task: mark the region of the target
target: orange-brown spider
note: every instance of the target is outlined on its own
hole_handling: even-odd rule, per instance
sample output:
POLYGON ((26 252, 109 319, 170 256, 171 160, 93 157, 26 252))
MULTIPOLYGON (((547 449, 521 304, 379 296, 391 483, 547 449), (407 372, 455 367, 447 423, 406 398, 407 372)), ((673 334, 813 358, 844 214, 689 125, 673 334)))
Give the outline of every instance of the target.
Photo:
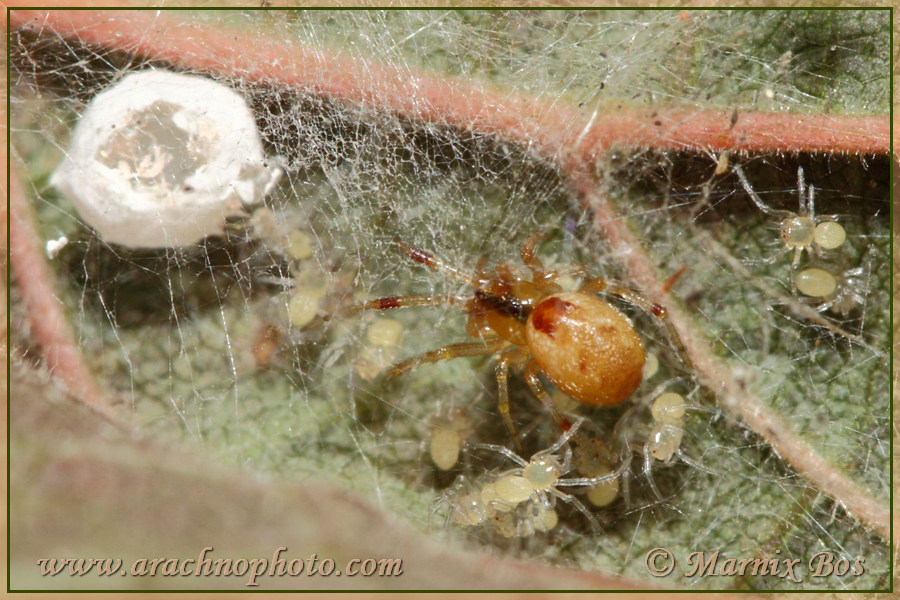
MULTIPOLYGON (((542 234, 536 231, 525 241, 520 256, 532 275, 530 280, 518 277, 507 264, 501 263, 491 272, 485 271, 483 259, 472 276, 428 253, 395 240, 409 258, 461 280, 476 289, 471 297, 416 295, 380 298, 351 306, 339 313, 418 306, 453 305, 468 311, 467 333, 478 341, 448 345, 402 361, 391 368, 388 376, 396 376, 421 364, 459 357, 499 353, 496 374, 499 389, 498 408, 508 430, 519 445, 516 429, 510 415, 507 378, 510 366, 525 364, 525 379, 531 390, 543 403, 562 430, 568 430, 571 425, 559 412, 538 377, 541 372, 565 393, 587 405, 614 405, 628 398, 641 383, 645 356, 641 341, 629 319, 618 309, 594 295, 603 290, 641 308, 663 322, 671 334, 673 330, 662 306, 652 303, 632 289, 608 283, 602 278, 590 279, 576 291, 567 292, 556 282, 562 274, 579 275, 585 272, 583 265, 574 264, 563 270, 548 271, 533 252, 542 234)), ((679 350, 682 346, 674 337, 679 350)))

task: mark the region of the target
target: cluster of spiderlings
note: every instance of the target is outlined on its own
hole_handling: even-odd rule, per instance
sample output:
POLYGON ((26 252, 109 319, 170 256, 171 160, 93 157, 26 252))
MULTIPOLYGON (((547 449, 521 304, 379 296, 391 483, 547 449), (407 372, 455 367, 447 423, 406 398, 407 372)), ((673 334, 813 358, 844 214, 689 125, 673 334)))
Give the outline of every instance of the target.
POLYGON ((475 527, 484 527, 505 537, 527 537, 539 532, 551 531, 558 524, 559 518, 554 506, 540 499, 530 488, 530 483, 519 484, 518 480, 524 480, 520 477, 508 476, 499 479, 489 474, 486 481, 477 485, 468 493, 451 499, 450 521, 455 525, 475 527))
MULTIPOLYGON (((589 487, 588 497, 593 503, 603 505, 615 499, 615 491, 610 499, 610 481, 616 490, 618 474, 612 472, 606 464, 598 469, 601 481, 597 482, 590 478, 562 478, 571 468, 573 454, 568 442, 575 433, 576 425, 551 447, 535 454, 527 461, 505 447, 492 445, 477 445, 477 447, 500 453, 519 467, 496 474, 490 473, 480 479, 473 485, 469 485, 461 478, 450 497, 450 521, 458 525, 472 527, 484 527, 504 537, 525 537, 552 530, 560 522, 555 503, 562 501, 571 505, 584 515, 594 529, 600 525, 580 500, 558 488, 576 486, 589 487)), ((587 463, 592 467, 598 467, 587 459, 587 463)))
POLYGON ((325 295, 328 289, 328 280, 326 275, 318 270, 314 262, 309 260, 313 254, 312 238, 308 233, 298 230, 289 233, 287 237, 287 253, 295 260, 292 264, 292 283, 288 305, 288 315, 290 323, 297 327, 302 327, 314 319, 318 311, 321 298, 325 295))
POLYGON ((841 266, 839 251, 846 241, 846 232, 835 216, 816 216, 815 211, 815 188, 810 184, 807 191, 802 168, 798 168, 798 183, 799 207, 798 212, 772 209, 763 202, 753 190, 740 166, 734 166, 735 170, 746 192, 757 207, 765 213, 779 219, 781 236, 785 244, 785 251, 795 251, 790 273, 791 291, 816 304, 816 311, 823 312, 830 309, 834 312, 846 317, 853 308, 864 303, 868 288, 865 278, 867 271, 863 266, 847 269, 841 266), (801 263, 804 251, 807 255, 805 263, 801 263))
POLYGON ((252 214, 249 225, 253 235, 288 261, 288 276, 273 282, 283 285, 285 289, 285 305, 289 324, 298 329, 308 325, 316 316, 319 311, 322 298, 326 295, 329 287, 329 276, 319 266, 315 259, 315 240, 312 233, 292 226, 279 220, 274 212, 264 207, 260 207, 252 214))
MULTIPOLYGON (((432 461, 441 469, 464 473, 457 476, 455 484, 440 499, 448 507, 448 524, 479 534, 497 535, 501 538, 522 538, 555 531, 559 523, 596 533, 601 531, 595 509, 617 510, 615 502, 622 497, 621 481, 633 471, 632 460, 636 456, 628 449, 613 449, 604 442, 607 435, 577 431, 583 422, 583 417, 553 445, 536 453, 527 461, 506 447, 491 444, 467 443, 464 437, 469 431, 469 420, 451 412, 442 415, 434 422, 430 450, 432 461), (485 450, 490 453, 478 452, 480 472, 473 472, 471 464, 460 466, 456 460, 462 445, 466 445, 470 453, 485 450), (518 465, 511 470, 496 466, 485 471, 483 466, 493 454, 518 465), (579 514, 557 513, 559 500, 572 507, 579 514)), ((672 414, 668 405, 651 433, 641 426, 629 429, 629 435, 637 434, 646 458, 661 451, 670 454, 658 457, 667 462, 678 452, 684 422, 672 414)), ((649 466, 644 465, 650 491, 658 498, 662 497, 650 475, 649 466)), ((645 401, 632 407, 637 410, 647 406, 645 401)), ((626 505, 631 506, 631 498, 624 496, 626 505)))

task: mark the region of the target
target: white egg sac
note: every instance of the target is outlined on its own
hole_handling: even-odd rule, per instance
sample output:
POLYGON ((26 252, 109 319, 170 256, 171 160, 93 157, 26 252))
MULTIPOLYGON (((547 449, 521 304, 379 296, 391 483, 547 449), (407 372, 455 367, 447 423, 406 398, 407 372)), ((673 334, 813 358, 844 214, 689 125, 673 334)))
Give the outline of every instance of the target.
POLYGON ((276 184, 282 170, 266 160, 256 123, 244 98, 229 88, 206 78, 157 70, 131 73, 95 97, 88 105, 74 131, 65 158, 53 174, 50 182, 74 203, 81 217, 107 242, 133 247, 175 247, 195 244, 206 236, 224 233, 225 217, 240 213, 243 206, 259 202, 276 184))

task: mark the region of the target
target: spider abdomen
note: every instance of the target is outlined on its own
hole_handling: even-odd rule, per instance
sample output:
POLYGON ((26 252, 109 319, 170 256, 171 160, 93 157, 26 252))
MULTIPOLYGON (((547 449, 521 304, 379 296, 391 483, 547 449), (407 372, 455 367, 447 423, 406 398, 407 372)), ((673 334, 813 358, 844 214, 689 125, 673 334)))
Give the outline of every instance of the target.
POLYGON ((534 360, 545 374, 564 392, 583 403, 593 405, 613 405, 627 399, 641 383, 644 360, 644 352, 640 339, 628 318, 620 311, 608 303, 594 296, 579 291, 553 294, 541 301, 533 310, 526 325, 526 339, 534 360))

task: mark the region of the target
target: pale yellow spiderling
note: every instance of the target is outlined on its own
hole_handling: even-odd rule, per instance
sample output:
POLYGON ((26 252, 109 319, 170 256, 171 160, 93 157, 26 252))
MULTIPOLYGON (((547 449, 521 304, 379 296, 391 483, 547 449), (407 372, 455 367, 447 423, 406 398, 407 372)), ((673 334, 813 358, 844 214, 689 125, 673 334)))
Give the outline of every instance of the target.
POLYGON ((467 487, 461 475, 457 482, 456 487, 450 499, 450 514, 449 519, 451 523, 464 526, 475 526, 485 524, 499 513, 510 512, 516 507, 504 502, 497 493, 494 479, 490 476, 491 480, 480 488, 475 487, 473 491, 461 493, 460 488, 467 487))
POLYGON ((305 264, 299 268, 290 281, 292 287, 305 290, 310 294, 319 298, 324 297, 329 287, 329 276, 313 265, 305 264))
POLYGON ((403 329, 403 325, 397 320, 386 318, 374 319, 367 332, 366 337, 369 343, 375 346, 380 346, 385 347, 398 345, 403 329))
POLYGON ((720 176, 724 174, 728 171, 730 154, 728 151, 724 151, 718 155, 716 162, 716 167, 714 173, 716 176, 720 176))
POLYGON ((371 323, 366 334, 367 345, 363 347, 355 364, 356 369, 360 376, 367 380, 373 380, 396 360, 399 350, 399 344, 403 331, 403 325, 397 320, 385 318, 378 318, 371 323))
POLYGON ((452 522, 460 525, 473 526, 484 522, 487 518, 485 504, 481 493, 477 492, 463 495, 455 499, 451 507, 452 509, 450 518, 452 522))
MULTIPOLYGON (((605 458, 601 452, 592 452, 576 451, 576 458, 577 470, 587 478, 597 478, 611 475, 613 470, 609 460, 605 458)), ((590 486, 586 494, 587 499, 595 506, 600 507, 607 506, 617 498, 619 493, 619 477, 613 477, 590 486)))
POLYGON ((435 465, 442 470, 449 470, 455 466, 460 452, 461 445, 461 438, 458 432, 445 429, 435 429, 432 434, 430 441, 430 455, 435 465))
POLYGON ((830 250, 840 247, 846 240, 846 231, 841 225, 833 221, 825 221, 816 225, 813 237, 815 242, 819 247, 830 250))
POLYGON ((450 522, 464 526, 482 526, 504 537, 528 537, 537 532, 551 531, 558 523, 558 515, 547 497, 535 494, 530 483, 521 476, 509 474, 499 476, 489 475, 490 481, 482 486, 480 490, 457 496, 451 500, 450 522))
POLYGON ((319 306, 320 296, 307 290, 301 289, 296 289, 291 292, 291 297, 288 306, 288 314, 291 324, 298 327, 302 327, 310 323, 315 317, 318 311, 319 306))
MULTIPOLYGON (((588 499, 594 506, 601 507, 609 505, 618 497, 619 491, 619 483, 618 479, 612 479, 608 481, 599 483, 590 488, 586 495, 588 499)), ((598 477, 610 474, 613 471, 609 470, 605 472, 597 472, 592 476, 598 477)))
POLYGON ((677 424, 682 422, 685 411, 685 400, 681 395, 673 392, 667 392, 659 396, 654 402, 651 408, 651 415, 658 423, 677 424))
POLYGON ((432 460, 438 468, 445 471, 453 468, 456 464, 470 426, 469 418, 463 410, 456 408, 450 410, 434 421, 429 442, 429 453, 432 460))
POLYGON ((313 321, 318 312, 321 298, 326 294, 329 285, 327 276, 312 267, 304 267, 288 280, 289 285, 288 316, 290 323, 295 326, 301 328, 313 321))
POLYGON ((837 287, 837 280, 833 275, 824 269, 813 267, 801 271, 797 276, 796 284, 799 291, 806 296, 824 298, 829 296, 834 292, 837 287))
POLYGON ((525 501, 530 498, 535 489, 531 481, 522 476, 512 475, 507 475, 498 480, 495 487, 498 495, 502 501, 508 504, 515 505, 525 501))
POLYGON ((822 263, 818 266, 805 269, 798 274, 797 281, 798 290, 806 296, 812 299, 819 299, 823 301, 814 308, 820 312, 830 310, 846 317, 857 306, 864 305, 869 289, 869 283, 871 264, 871 259, 867 259, 863 266, 843 270, 836 266, 822 263))
POLYGON ((684 431, 683 426, 683 421, 685 410, 685 400, 681 395, 673 392, 668 392, 659 396, 654 402, 651 408, 651 413, 655 422, 648 441, 646 449, 649 455, 658 460, 665 462, 669 461, 676 452, 680 446, 684 431))
POLYGON ((657 487, 652 474, 654 463, 659 462, 666 466, 671 465, 676 456, 683 463, 696 469, 715 475, 716 473, 688 456, 682 451, 681 446, 685 431, 685 419, 686 411, 689 407, 688 400, 679 393, 671 392, 659 393, 664 388, 660 386, 650 397, 656 396, 650 406, 652 421, 648 429, 643 429, 643 473, 654 496, 662 501, 663 496, 657 487))
POLYGON ((493 530, 506 538, 521 537, 528 537, 537 532, 546 532, 551 530, 560 522, 554 507, 538 502, 524 504, 524 510, 518 513, 506 512, 498 512, 492 515, 488 521, 493 530))
POLYGON ((651 378, 658 372, 659 366, 659 361, 656 355, 652 352, 646 352, 645 361, 643 369, 643 379, 646 380, 651 378))
POLYGON ((557 483, 562 473, 562 467, 557 459, 551 456, 540 456, 531 460, 527 466, 523 468, 522 476, 531 486, 534 491, 543 491, 548 489, 557 483))
POLYGON ((301 230, 293 230, 287 235, 286 252, 293 258, 297 260, 303 260, 312 256, 314 250, 313 237, 308 233, 301 230))
POLYGON ((502 497, 496 486, 496 481, 484 485, 480 493, 480 500, 485 504, 487 516, 493 516, 494 512, 509 512, 513 510, 519 502, 511 503, 502 497))

